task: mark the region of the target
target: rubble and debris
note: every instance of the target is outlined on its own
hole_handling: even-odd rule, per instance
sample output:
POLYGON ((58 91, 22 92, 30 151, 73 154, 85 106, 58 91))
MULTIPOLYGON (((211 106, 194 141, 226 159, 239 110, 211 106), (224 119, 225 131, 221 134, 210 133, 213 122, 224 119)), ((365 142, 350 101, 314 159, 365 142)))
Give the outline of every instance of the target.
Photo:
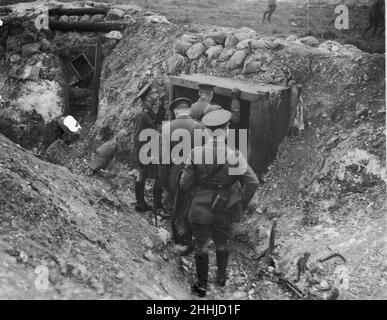
MULTIPOLYGON (((85 184, 83 174, 90 165, 90 152, 102 142, 95 138, 105 128, 112 138, 121 128, 130 128, 133 116, 140 106, 133 101, 142 82, 160 78, 160 97, 167 84, 167 75, 182 73, 186 65, 199 72, 246 81, 290 85, 290 81, 303 85, 302 97, 294 110, 298 135, 284 139, 277 157, 264 177, 265 182, 258 192, 256 206, 244 223, 237 245, 244 246, 238 262, 230 264, 230 273, 236 280, 231 280, 220 297, 255 298, 265 297, 274 298, 291 296, 278 288, 278 282, 299 299, 326 299, 370 297, 381 297, 383 284, 381 280, 383 256, 380 252, 385 232, 383 214, 385 207, 381 200, 385 193, 385 124, 382 116, 385 112, 384 81, 384 55, 365 53, 354 46, 333 41, 321 42, 314 37, 298 38, 294 35, 287 38, 258 37, 254 30, 244 29, 197 27, 197 32, 184 30, 154 13, 132 16, 141 10, 117 4, 112 11, 110 4, 94 4, 89 6, 109 12, 109 22, 104 15, 93 15, 50 17, 56 22, 85 25, 84 22, 100 21, 104 26, 119 23, 121 27, 108 34, 117 46, 107 54, 103 66, 100 108, 97 121, 85 138, 70 149, 60 141, 45 153, 48 160, 68 166, 77 176, 71 175, 67 169, 49 166, 4 138, 0 138, 7 153, 2 153, 0 174, 7 185, 17 188, 26 198, 16 200, 8 193, 1 199, 6 205, 6 224, 12 230, 27 228, 29 232, 40 232, 29 228, 29 217, 42 217, 42 230, 38 238, 62 253, 59 244, 67 234, 76 239, 63 255, 70 257, 79 250, 86 261, 76 270, 77 263, 64 265, 65 273, 79 278, 93 270, 100 274, 110 274, 101 260, 123 267, 121 259, 132 261, 147 251, 147 261, 139 260, 125 275, 154 262, 167 261, 169 256, 158 259, 156 238, 164 247, 168 241, 168 234, 155 230, 130 212, 132 196, 120 194, 133 182, 133 174, 118 161, 111 168, 111 187, 92 176, 85 184), (264 271, 262 280, 253 280, 258 254, 268 241, 273 217, 287 222, 278 224, 276 246, 264 271), (295 265, 305 251, 316 257, 328 256, 329 246, 343 255, 340 259, 309 261, 296 286, 290 279, 297 277, 295 265), (137 245, 142 250, 124 247, 128 243, 136 243, 148 231, 155 237, 137 245), (90 241, 77 239, 71 228, 72 219, 90 241), (98 229, 101 224, 108 227, 100 232, 113 240, 98 239, 98 229), (16 204, 31 198, 30 205, 20 209, 16 204), (116 255, 102 249, 101 242, 105 248, 111 246, 116 255), (123 210, 123 200, 129 203, 123 210)), ((0 54, 6 63, 1 65, 0 91, 1 97, 0 130, 36 154, 52 142, 43 140, 53 134, 46 131, 55 119, 63 115, 65 107, 64 69, 58 56, 75 57, 66 51, 73 45, 58 46, 62 33, 38 30, 31 32, 29 27, 3 18, 3 27, 19 31, 7 35, 0 43, 0 54)), ((109 287, 98 278, 88 275, 90 290, 104 296, 109 287)), ((128 132, 127 143, 117 146, 117 159, 127 162, 131 136, 128 132)), ((86 93, 72 88, 69 96, 74 100, 86 98, 86 93)), ((35 260, 36 250, 25 249, 29 262, 35 260)), ((186 293, 179 284, 173 286, 179 298, 186 293)), ((188 273, 195 269, 188 258, 185 267, 188 273)), ((178 272, 174 273, 162 281, 166 286, 178 272)), ((124 276, 119 278, 124 284, 135 279, 124 276)), ((211 287, 210 297, 214 298, 220 292, 211 287)), ((64 4, 62 8, 75 9, 73 4, 64 4)), ((18 5, 16 10, 25 14, 25 9, 18 5)), ((80 42, 81 36, 74 33, 73 38, 80 42)), ((95 38, 87 34, 90 41, 95 46, 95 38)), ((125 291, 124 297, 138 296, 125 291)), ((150 294, 141 292, 140 298, 150 294)))

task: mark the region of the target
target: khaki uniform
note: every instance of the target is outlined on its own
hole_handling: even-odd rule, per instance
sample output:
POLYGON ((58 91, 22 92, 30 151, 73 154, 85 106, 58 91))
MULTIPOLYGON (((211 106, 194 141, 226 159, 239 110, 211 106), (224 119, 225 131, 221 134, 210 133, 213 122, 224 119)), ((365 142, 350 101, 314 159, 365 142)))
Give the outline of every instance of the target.
POLYGON ((255 174, 241 153, 226 146, 224 141, 219 142, 211 140, 203 147, 195 148, 191 154, 191 158, 184 169, 180 182, 180 185, 183 190, 190 190, 192 195, 192 200, 191 205, 188 211, 188 221, 192 224, 206 225, 207 224, 214 224, 214 221, 221 221, 231 225, 232 221, 237 221, 242 216, 243 210, 251 200, 258 186, 258 180, 255 174), (234 165, 228 164, 194 164, 194 159, 200 157, 204 163, 206 153, 212 153, 215 160, 218 152, 225 152, 227 161, 227 156, 238 157, 238 163, 234 165), (231 192, 227 206, 227 210, 221 214, 216 214, 211 211, 211 205, 217 190, 231 190, 231 192), (213 177, 203 185, 199 184, 208 174, 214 170, 216 166, 222 166, 222 169, 213 177), (231 167, 238 171, 238 175, 230 175, 229 170, 231 167))
MULTIPOLYGON (((180 142, 171 141, 171 137, 174 132, 179 129, 184 129, 190 132, 191 138, 191 148, 195 147, 194 146, 194 129, 200 129, 202 130, 206 128, 200 123, 194 120, 189 116, 183 116, 179 117, 164 125, 162 129, 162 135, 163 133, 162 141, 170 141, 170 145, 166 146, 162 145, 162 154, 163 158, 166 158, 165 154, 171 155, 171 150, 180 142)), ((171 164, 166 164, 160 165, 160 174, 161 184, 164 189, 172 193, 176 192, 178 179, 179 175, 181 171, 184 167, 184 163, 178 165, 173 163, 171 158, 171 164)))
POLYGON ((194 103, 191 107, 191 118, 198 121, 201 121, 203 117, 210 109, 211 105, 211 101, 209 101, 206 99, 202 97, 200 97, 197 102, 194 103))
POLYGON ((141 112, 140 112, 135 115, 134 124, 134 154, 135 158, 134 160, 138 168, 143 168, 147 167, 143 164, 142 164, 139 158, 139 154, 142 147, 144 145, 148 142, 146 141, 140 141, 139 137, 142 130, 147 129, 156 129, 157 127, 155 120, 152 117, 149 112, 143 111, 141 112))

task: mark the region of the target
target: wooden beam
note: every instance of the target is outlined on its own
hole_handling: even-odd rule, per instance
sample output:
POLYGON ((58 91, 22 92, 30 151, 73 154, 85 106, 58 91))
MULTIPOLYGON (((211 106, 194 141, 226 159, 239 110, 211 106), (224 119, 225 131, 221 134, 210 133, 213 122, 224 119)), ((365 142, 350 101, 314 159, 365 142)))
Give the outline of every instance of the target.
POLYGON ((131 23, 107 22, 87 22, 89 21, 81 22, 66 22, 50 20, 49 23, 49 27, 51 30, 68 31, 72 31, 95 32, 108 32, 116 30, 122 30, 131 25, 131 23))
POLYGON ((95 116, 99 115, 98 114, 99 97, 100 81, 101 73, 102 51, 102 35, 103 34, 99 33, 97 38, 97 42, 95 56, 94 72, 93 83, 92 107, 92 111, 95 116))
POLYGON ((71 16, 95 15, 107 15, 108 11, 108 9, 104 8, 56 8, 52 9, 49 9, 49 15, 56 15, 60 16, 64 15, 71 16))

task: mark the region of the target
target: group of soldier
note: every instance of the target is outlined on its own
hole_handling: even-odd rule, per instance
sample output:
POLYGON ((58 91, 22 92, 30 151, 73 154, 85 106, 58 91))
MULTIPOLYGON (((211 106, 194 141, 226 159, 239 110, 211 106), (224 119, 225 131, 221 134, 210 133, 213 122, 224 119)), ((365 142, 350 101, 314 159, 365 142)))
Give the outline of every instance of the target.
POLYGON ((144 212, 152 208, 146 203, 144 196, 144 188, 147 177, 152 175, 155 179, 153 190, 153 210, 167 208, 164 213, 170 215, 173 239, 182 248, 181 255, 188 255, 194 250, 197 277, 197 281, 192 287, 193 293, 201 297, 205 296, 207 291, 209 260, 208 250, 211 239, 214 243, 216 248, 217 276, 216 284, 222 287, 226 284, 229 255, 228 243, 231 237, 232 223, 238 221, 258 188, 258 179, 240 151, 227 145, 227 135, 229 127, 238 128, 240 113, 240 92, 237 88, 232 91, 232 103, 229 111, 213 103, 214 87, 209 84, 199 84, 199 100, 193 103, 189 98, 180 97, 169 104, 169 121, 162 123, 166 115, 166 111, 155 90, 151 85, 146 86, 137 96, 141 101, 143 110, 135 116, 134 131, 135 153, 137 157, 138 173, 135 185, 136 210, 144 212), (160 136, 166 135, 159 141, 170 141, 167 145, 161 144, 161 153, 172 157, 171 152, 177 143, 170 138, 176 130, 183 129, 190 133, 193 147, 194 130, 199 129, 206 129, 207 135, 200 145, 193 148, 184 163, 176 164, 173 160, 167 164, 142 164, 139 156, 142 147, 146 142, 140 140, 141 131, 149 128, 161 130, 160 136), (215 160, 208 164, 203 160, 209 152, 215 160), (224 162, 216 161, 219 154, 225 155, 224 162), (226 160, 231 157, 238 160, 235 164, 226 160), (236 173, 230 174, 230 168, 237 169, 236 173))

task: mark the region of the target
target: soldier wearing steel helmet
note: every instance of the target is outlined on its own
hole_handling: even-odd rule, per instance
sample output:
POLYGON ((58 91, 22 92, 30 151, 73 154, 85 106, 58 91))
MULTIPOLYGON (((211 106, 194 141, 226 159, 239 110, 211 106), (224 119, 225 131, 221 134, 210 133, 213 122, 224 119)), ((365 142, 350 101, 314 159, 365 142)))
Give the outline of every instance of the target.
POLYGON ((157 129, 164 119, 166 112, 164 106, 164 100, 162 96, 160 100, 160 96, 158 90, 152 86, 152 83, 147 83, 134 100, 141 99, 142 111, 135 115, 134 124, 134 149, 135 161, 137 164, 138 174, 135 184, 136 210, 142 212, 150 210, 152 208, 145 202, 144 193, 146 179, 150 176, 154 175, 155 181, 153 187, 153 209, 157 209, 161 207, 161 196, 162 190, 159 181, 157 165, 155 164, 145 164, 141 162, 140 153, 142 146, 148 142, 146 141, 140 141, 140 135, 143 130, 148 129, 157 129))
POLYGON ((229 257, 228 244, 231 234, 232 222, 239 219, 256 191, 258 184, 257 177, 241 153, 237 150, 227 146, 226 140, 229 124, 232 116, 231 112, 221 109, 217 109, 208 113, 203 117, 202 122, 211 132, 208 141, 204 146, 193 149, 182 174, 179 184, 182 189, 190 193, 191 198, 186 218, 190 224, 195 242, 195 258, 197 277, 197 281, 192 287, 194 293, 201 297, 205 297, 207 289, 209 256, 208 251, 209 241, 212 239, 216 247, 217 275, 216 284, 222 287, 226 284, 227 276, 226 271, 229 257), (206 164, 205 158, 211 154, 214 162, 206 164), (222 164, 218 156, 223 154, 225 160, 222 164), (229 159, 236 159, 236 162, 230 163, 229 159))

